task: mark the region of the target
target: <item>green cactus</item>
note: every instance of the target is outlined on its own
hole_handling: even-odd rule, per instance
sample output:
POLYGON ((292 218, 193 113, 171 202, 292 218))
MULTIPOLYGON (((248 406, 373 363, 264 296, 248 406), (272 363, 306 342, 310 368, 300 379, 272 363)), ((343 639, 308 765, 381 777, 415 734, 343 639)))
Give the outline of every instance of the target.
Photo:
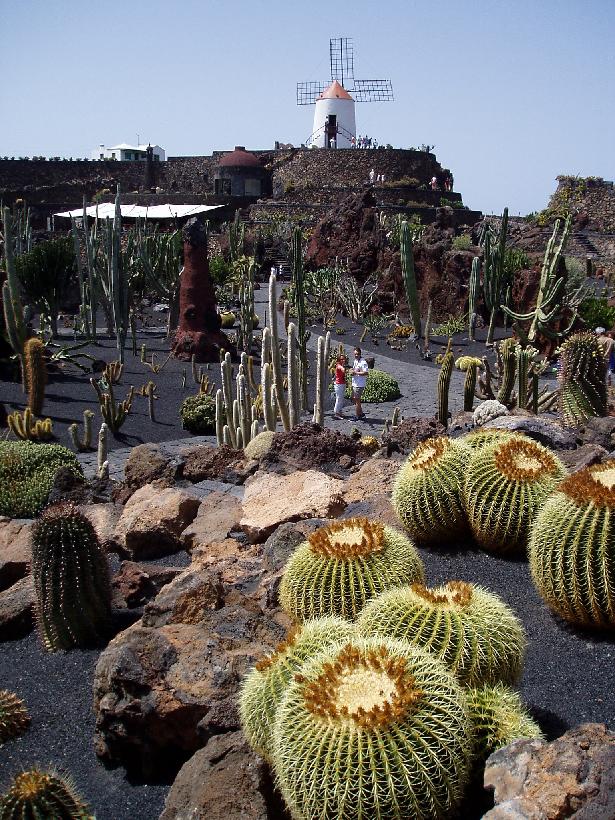
POLYGON ((71 781, 55 772, 45 772, 36 768, 17 774, 8 791, 0 797, 0 820, 81 820, 95 820, 87 806, 77 794, 71 781))
POLYGON ((468 456, 471 457, 473 451, 510 438, 517 435, 525 441, 525 437, 521 434, 504 429, 494 428, 480 428, 461 437, 460 441, 469 448, 468 456))
POLYGON ((302 245, 303 241, 303 236, 301 227, 296 227, 293 232, 292 241, 292 289, 297 320, 297 340, 299 348, 299 364, 298 381, 300 389, 300 406, 302 411, 306 411, 308 407, 308 385, 307 374, 308 370, 307 343, 311 335, 306 329, 305 288, 302 245))
POLYGON ((602 349, 595 335, 588 332, 573 334, 560 348, 560 411, 563 423, 568 426, 576 426, 585 422, 592 417, 607 415, 606 361, 602 349))
POLYGON ((560 460, 545 447, 529 439, 514 436, 502 442, 497 441, 474 452, 466 467, 463 494, 465 508, 474 537, 481 547, 488 551, 503 554, 524 552, 527 546, 531 525, 535 516, 547 497, 566 474, 566 469, 560 460))
POLYGON ((526 641, 523 626, 511 610, 497 596, 478 586, 460 581, 451 581, 444 585, 430 589, 418 584, 388 590, 369 602, 361 613, 357 622, 359 633, 368 636, 381 636, 405 641, 421 647, 439 657, 464 686, 498 682, 514 683, 521 674, 526 641))
POLYGON ((279 592, 280 603, 287 613, 300 622, 313 618, 336 615, 353 621, 367 601, 386 589, 423 580, 424 572, 422 562, 415 547, 407 537, 393 529, 365 518, 349 518, 315 530, 292 554, 286 565, 279 592))
POLYGON ((486 343, 488 345, 492 344, 495 326, 495 318, 503 300, 503 295, 506 285, 505 257, 508 217, 508 208, 504 208, 502 217, 498 242, 495 248, 491 250, 491 235, 489 231, 486 232, 484 244, 484 253, 483 296, 485 305, 490 314, 490 319, 486 343))
POLYGON ((28 406, 34 415, 40 416, 43 408, 45 397, 45 389, 47 381, 47 370, 45 360, 45 344, 38 338, 29 338, 24 345, 25 379, 26 387, 28 394, 28 406))
POLYGON ((480 285, 480 261, 479 257, 475 257, 472 262, 469 286, 468 321, 469 330, 468 333, 468 340, 472 342, 474 338, 476 324, 480 285))
POLYGON ((260 660, 244 680, 240 697, 240 712, 242 727, 250 744, 256 752, 266 759, 271 759, 272 734, 277 711, 289 683, 305 661, 324 649, 338 642, 351 640, 355 633, 355 627, 347 621, 336 617, 329 617, 308 621, 299 629, 292 630, 286 640, 277 647, 274 653, 260 660))
POLYGON ((58 444, 40 444, 29 441, 0 441, 0 515, 17 518, 35 517, 45 506, 57 472, 60 468, 69 468, 75 475, 82 476, 82 470, 74 454, 68 449, 58 444))
POLYGON ((449 343, 449 348, 443 357, 438 380, 437 392, 438 400, 437 418, 444 427, 448 427, 448 415, 449 417, 448 405, 450 384, 454 361, 454 356, 450 349, 450 340, 449 343))
POLYGON ((111 593, 108 563, 91 523, 71 503, 61 503, 46 509, 34 525, 32 540, 32 572, 37 602, 36 607, 39 631, 45 647, 48 651, 100 644, 108 635, 111 616, 111 593))
POLYGON ((25 732, 30 723, 30 717, 26 708, 22 700, 13 693, 7 690, 0 690, 0 747, 8 740, 18 737, 25 732))
POLYGON ((451 817, 462 796, 467 777, 471 737, 465 697, 457 682, 437 659, 422 650, 399 641, 357 638, 345 644, 337 644, 306 662, 288 687, 279 709, 273 735, 273 755, 278 784, 293 817, 308 820, 320 818, 379 820, 432 820, 451 817))
POLYGON ((269 430, 264 430, 255 437, 251 439, 247 446, 244 449, 246 459, 251 460, 261 460, 267 452, 268 453, 272 446, 274 436, 274 432, 269 430))
POLYGON ((508 338, 499 343, 498 349, 498 365, 500 385, 496 399, 505 405, 510 406, 513 388, 514 388, 517 370, 517 356, 518 342, 513 338, 508 338))
POLYGON ((403 220, 401 224, 400 239, 400 247, 402 271, 406 296, 414 329, 414 334, 416 338, 420 338, 421 334, 421 320, 414 263, 412 235, 407 221, 403 220))
POLYGON ((535 585, 549 607, 566 620, 576 625, 615 629, 615 460, 611 460, 589 467, 567 477, 545 503, 533 526, 529 549, 530 568, 535 585))
POLYGON ((398 517, 413 538, 423 543, 430 544, 457 538, 467 532, 467 525, 461 497, 461 481, 468 455, 462 443, 442 437, 428 439, 420 443, 404 463, 398 473, 393 488, 392 503, 398 517))
POLYGON ((539 726, 529 715, 518 693, 501 683, 469 688, 466 694, 473 738, 473 755, 474 765, 477 769, 483 767, 488 757, 497 750, 520 738, 542 738, 543 734, 539 726))

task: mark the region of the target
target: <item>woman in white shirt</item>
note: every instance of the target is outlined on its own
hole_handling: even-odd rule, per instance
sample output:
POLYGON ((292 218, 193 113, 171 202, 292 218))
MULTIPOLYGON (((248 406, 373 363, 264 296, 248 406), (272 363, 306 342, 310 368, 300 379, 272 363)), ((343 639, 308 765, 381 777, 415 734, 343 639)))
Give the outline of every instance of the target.
POLYGON ((362 356, 360 347, 354 348, 354 360, 352 370, 352 377, 351 382, 353 398, 355 403, 355 409, 357 421, 366 417, 362 410, 361 401, 361 397, 367 380, 368 366, 366 361, 362 356))

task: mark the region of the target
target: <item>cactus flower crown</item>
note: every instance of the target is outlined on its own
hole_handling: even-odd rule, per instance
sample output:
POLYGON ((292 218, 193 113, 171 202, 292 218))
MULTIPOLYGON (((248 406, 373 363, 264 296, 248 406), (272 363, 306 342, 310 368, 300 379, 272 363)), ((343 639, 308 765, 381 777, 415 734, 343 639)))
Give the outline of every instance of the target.
POLYGON ((365 557, 384 550, 384 528, 382 524, 371 521, 366 518, 350 518, 319 529, 309 535, 308 540, 312 552, 331 558, 351 560, 360 557, 365 557))
POLYGON ((417 472, 421 472, 429 470, 451 446, 450 441, 443 437, 438 438, 431 438, 422 442, 417 445, 407 463, 407 467, 417 472))
POLYGON ((279 643, 272 652, 259 660, 255 665, 255 669, 260 672, 264 671, 273 666, 278 659, 295 645, 297 636, 301 633, 300 625, 296 624, 290 627, 284 640, 279 643))
POLYGON ((400 719, 421 700, 423 693, 416 685, 415 678, 408 672, 405 658, 391 656, 385 646, 363 650, 347 643, 337 653, 333 662, 327 662, 317 680, 306 682, 300 673, 294 676, 297 683, 304 683, 303 696, 306 707, 315 715, 325 720, 344 721, 350 720, 363 729, 376 729, 390 724, 400 719))
POLYGON ((559 485, 558 490, 563 493, 575 503, 580 506, 593 502, 594 506, 615 508, 615 458, 600 464, 594 465, 569 476, 559 485))
POLYGON ((445 608, 464 608, 472 601, 473 595, 473 589, 471 585, 462 581, 450 581, 443 586, 436 588, 428 588, 421 584, 416 583, 411 585, 413 592, 425 600, 435 605, 440 605, 445 608))
POLYGON ((518 482, 531 483, 546 475, 557 475, 558 469, 556 460, 548 451, 531 441, 523 441, 518 438, 514 438, 501 444, 495 452, 495 465, 497 470, 508 479, 518 482))

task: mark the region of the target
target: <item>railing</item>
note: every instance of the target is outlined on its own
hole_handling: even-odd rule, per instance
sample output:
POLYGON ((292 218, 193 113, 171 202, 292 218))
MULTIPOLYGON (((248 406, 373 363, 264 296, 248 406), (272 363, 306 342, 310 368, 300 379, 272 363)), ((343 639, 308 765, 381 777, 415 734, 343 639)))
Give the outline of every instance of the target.
MULTIPOLYGON (((305 144, 309 146, 319 137, 325 135, 327 126, 323 124, 321 127, 312 133, 308 139, 305 144)), ((340 125, 336 126, 336 137, 340 134, 350 141, 355 140, 355 135, 351 133, 348 129, 340 125)))

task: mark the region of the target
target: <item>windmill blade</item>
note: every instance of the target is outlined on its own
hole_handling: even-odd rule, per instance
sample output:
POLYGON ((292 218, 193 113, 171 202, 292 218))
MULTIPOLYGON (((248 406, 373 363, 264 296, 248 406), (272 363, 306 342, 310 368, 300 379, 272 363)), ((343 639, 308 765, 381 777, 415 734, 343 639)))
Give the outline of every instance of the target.
POLYGON ((297 83, 297 105, 309 105, 314 104, 323 91, 330 85, 330 82, 324 82, 310 81, 297 83))
POLYGON ((353 42, 351 38, 344 37, 330 38, 330 56, 331 80, 338 80, 343 87, 354 80, 354 67, 353 42))
POLYGON ((392 101, 394 98, 391 80, 355 80, 352 88, 347 89, 356 102, 392 101))

